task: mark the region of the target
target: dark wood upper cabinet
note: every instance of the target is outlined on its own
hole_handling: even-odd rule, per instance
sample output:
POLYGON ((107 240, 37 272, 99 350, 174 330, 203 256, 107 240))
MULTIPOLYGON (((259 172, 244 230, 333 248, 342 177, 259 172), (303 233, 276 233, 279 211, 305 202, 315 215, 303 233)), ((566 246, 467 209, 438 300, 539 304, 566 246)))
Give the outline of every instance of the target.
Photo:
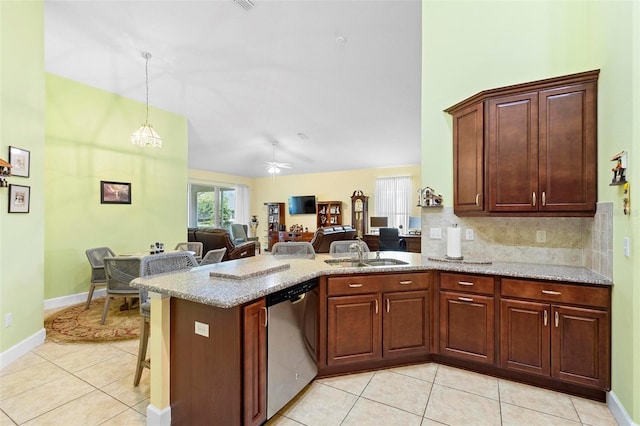
POLYGON ((597 82, 599 70, 587 72, 511 86, 481 92, 447 109, 453 117, 454 190, 454 212, 460 216, 479 215, 501 216, 508 215, 575 216, 586 216, 595 214, 597 195, 597 82))

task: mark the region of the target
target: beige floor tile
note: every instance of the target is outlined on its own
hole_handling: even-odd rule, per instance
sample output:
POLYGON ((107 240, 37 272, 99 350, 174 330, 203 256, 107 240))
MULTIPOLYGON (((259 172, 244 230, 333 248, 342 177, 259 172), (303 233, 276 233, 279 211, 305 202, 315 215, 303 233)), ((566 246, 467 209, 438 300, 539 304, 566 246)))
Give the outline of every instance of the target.
POLYGON ((15 423, 4 413, 0 411, 0 426, 15 426, 15 423))
POLYGON ((0 408, 19 424, 23 423, 91 392, 95 389, 92 386, 75 377, 69 375, 59 379, 45 384, 41 386, 19 394, 0 402, 0 408))
POLYGON ((99 388, 101 388, 109 384, 131 375, 135 373, 137 357, 129 353, 120 351, 117 355, 104 361, 74 373, 78 377, 99 388))
POLYGON ((146 426, 146 417, 142 415, 133 409, 129 409, 101 424, 101 426, 146 426))
POLYGON ((447 366, 440 366, 437 371, 434 383, 441 385, 475 394, 481 396, 497 400, 499 399, 498 386, 498 379, 488 376, 460 369, 447 366))
POLYGON ((453 426, 479 425, 501 425, 499 401, 451 388, 434 384, 429 399, 425 415, 426 418, 453 426))
POLYGON ((322 383, 332 387, 346 391, 356 395, 361 395, 363 391, 374 375, 374 372, 368 372, 364 373, 350 374, 349 375, 326 378, 315 380, 319 383, 322 383))
POLYGON ((72 376, 68 372, 48 361, 43 362, 30 367, 22 369, 2 377, 0 381, 0 401, 4 400, 27 391, 41 386, 45 384, 62 378, 72 376))
POLYGON ((79 350, 85 348, 99 346, 95 349, 100 350, 99 345, 90 343, 57 343, 49 341, 45 341, 41 346, 34 348, 32 352, 50 361, 52 361, 58 358, 74 353, 79 350))
POLYGON ((340 425, 343 420, 356 401, 357 396, 347 392, 325 385, 318 383, 311 383, 294 402, 283 409, 280 414, 308 426, 325 426, 340 425))
POLYGON ((44 414, 24 424, 31 426, 81 426, 98 425, 129 409, 127 406, 98 390, 96 390, 44 414))
POLYGON ((520 426, 524 425, 531 426, 579 426, 580 422, 575 422, 567 419, 525 408, 504 403, 501 404, 502 420, 502 426, 520 426))
POLYGON ((393 368, 386 370, 393 372, 416 378, 422 380, 430 382, 434 382, 435 377, 438 369, 438 365, 433 363, 427 363, 423 364, 419 364, 407 366, 393 368))
POLYGON ((130 339, 126 340, 120 341, 110 343, 109 345, 129 353, 137 356, 139 347, 139 339, 130 339))
POLYGON ((439 422, 427 418, 423 418, 422 421, 421 426, 441 426, 446 424, 439 422))
POLYGON ((7 366, 3 367, 0 371, 0 377, 6 376, 6 375, 14 373, 25 368, 31 367, 35 365, 40 364, 46 361, 45 359, 38 355, 32 352, 29 352, 13 362, 7 366))
POLYGON ((135 405, 132 408, 141 414, 145 416, 147 412, 147 408, 150 403, 150 398, 146 399, 135 405))
POLYGON ((581 422, 585 425, 594 426, 617 426, 617 423, 613 415, 609 409, 606 403, 599 402, 577 397, 571 397, 571 399, 577 412, 581 422))
POLYGON ((499 379, 500 397, 500 401, 505 403, 535 410, 574 421, 579 421, 577 413, 569 396, 565 394, 531 386, 499 379))
POLYGON ((343 422, 341 426, 421 426, 422 417, 390 406, 360 397, 343 422))
POLYGON ((149 375, 143 372, 139 386, 133 386, 133 382, 134 374, 124 377, 119 380, 109 384, 103 387, 102 390, 109 395, 129 406, 132 407, 145 400, 150 398, 150 384, 149 375))
POLYGON ((91 366, 97 365, 102 363, 113 357, 124 354, 122 351, 109 345, 104 345, 104 344, 97 347, 94 345, 77 345, 77 349, 63 356, 50 360, 57 365, 71 372, 77 372, 91 366))
POLYGON ((290 419, 285 417, 279 414, 275 414, 266 424, 266 426, 299 426, 303 424, 290 419))
POLYGON ((421 416, 424 414, 432 384, 415 378, 384 370, 377 372, 362 394, 363 397, 421 416))

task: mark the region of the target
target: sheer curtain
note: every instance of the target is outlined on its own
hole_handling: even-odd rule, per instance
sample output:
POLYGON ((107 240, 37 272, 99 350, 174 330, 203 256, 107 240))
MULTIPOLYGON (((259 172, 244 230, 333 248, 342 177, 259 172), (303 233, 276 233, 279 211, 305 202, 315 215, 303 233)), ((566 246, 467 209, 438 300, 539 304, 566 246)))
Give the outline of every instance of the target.
POLYGON ((411 189, 411 180, 409 176, 399 176, 393 177, 377 178, 375 188, 375 216, 388 217, 388 226, 398 228, 401 224, 403 229, 407 229, 410 209, 411 189))
POLYGON ((249 224, 250 216, 250 211, 251 207, 250 202, 250 191, 248 186, 243 184, 239 184, 234 186, 235 192, 235 213, 234 222, 238 224, 249 224))

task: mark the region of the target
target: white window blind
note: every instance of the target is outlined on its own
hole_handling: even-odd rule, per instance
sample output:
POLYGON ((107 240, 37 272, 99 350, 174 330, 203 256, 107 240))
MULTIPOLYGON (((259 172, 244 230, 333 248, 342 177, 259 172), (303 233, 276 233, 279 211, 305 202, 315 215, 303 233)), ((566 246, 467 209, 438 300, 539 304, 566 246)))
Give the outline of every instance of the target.
POLYGON ((391 177, 377 178, 375 188, 375 216, 388 217, 388 226, 397 228, 401 226, 406 230, 408 224, 410 208, 411 180, 409 176, 391 177))

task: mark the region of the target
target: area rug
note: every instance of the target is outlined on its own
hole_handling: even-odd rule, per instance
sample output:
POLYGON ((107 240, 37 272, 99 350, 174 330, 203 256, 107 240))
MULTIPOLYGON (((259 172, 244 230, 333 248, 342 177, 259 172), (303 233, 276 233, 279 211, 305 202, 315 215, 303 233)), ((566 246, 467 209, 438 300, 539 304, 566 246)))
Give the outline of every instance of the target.
POLYGON ((118 298, 111 301, 104 325, 100 324, 105 298, 101 297, 92 301, 88 310, 84 310, 84 303, 69 307, 48 316, 44 323, 47 339, 50 341, 62 343, 69 342, 103 342, 116 341, 139 338, 140 332, 140 317, 138 308, 119 311, 123 299, 118 298))

